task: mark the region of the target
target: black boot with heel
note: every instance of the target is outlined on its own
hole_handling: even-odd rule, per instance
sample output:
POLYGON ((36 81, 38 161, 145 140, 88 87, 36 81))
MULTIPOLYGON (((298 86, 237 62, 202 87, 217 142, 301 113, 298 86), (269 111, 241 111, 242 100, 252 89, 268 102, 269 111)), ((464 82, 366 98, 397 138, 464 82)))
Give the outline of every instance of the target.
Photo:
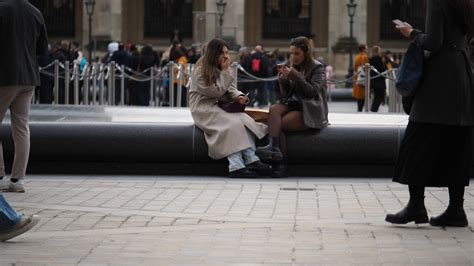
POLYGON ((464 198, 463 200, 464 194, 464 187, 449 187, 449 195, 450 199, 449 204, 446 210, 440 215, 435 217, 431 217, 429 221, 430 225, 435 226, 445 226, 460 227, 464 227, 468 226, 468 220, 465 212, 463 206, 464 198))
POLYGON ((424 187, 419 187, 409 186, 410 198, 408 203, 402 210, 395 214, 387 214, 385 221, 394 224, 405 224, 413 221, 417 224, 428 223, 428 217, 426 209, 424 203, 424 187))
POLYGON ((269 143, 267 146, 259 147, 256 150, 256 154, 261 160, 268 161, 280 161, 284 158, 278 144, 278 138, 276 137, 270 137, 269 139, 269 143))

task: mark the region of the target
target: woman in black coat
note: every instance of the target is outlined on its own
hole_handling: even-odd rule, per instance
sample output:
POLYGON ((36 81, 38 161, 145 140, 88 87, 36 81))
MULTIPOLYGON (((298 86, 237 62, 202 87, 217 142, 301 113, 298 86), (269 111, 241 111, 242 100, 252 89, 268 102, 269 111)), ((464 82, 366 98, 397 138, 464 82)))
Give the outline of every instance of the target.
POLYGON ((431 217, 429 223, 434 226, 468 226, 468 221, 463 206, 464 187, 469 185, 473 155, 474 111, 474 98, 473 75, 469 60, 468 42, 474 30, 474 23, 472 13, 474 9, 472 0, 427 0, 427 20, 425 33, 412 28, 408 23, 395 27, 404 35, 430 53, 424 64, 423 77, 414 97, 408 125, 401 145, 395 169, 394 181, 409 185, 410 198, 406 207, 396 214, 388 214, 386 218, 387 223, 403 224, 413 221, 417 223, 427 223, 428 218, 424 202, 424 187, 449 187, 449 205, 445 212, 436 217, 431 217))
MULTIPOLYGON (((374 98, 371 107, 371 112, 378 112, 380 105, 385 99, 385 90, 386 92, 385 78, 382 76, 378 76, 380 77, 373 78, 370 83, 370 88, 374 94, 374 98)), ((380 46, 374 45, 371 50, 371 56, 369 59, 369 64, 375 68, 379 73, 386 71, 386 67, 382 59, 382 54, 380 46)), ((374 77, 378 75, 378 73, 372 70, 371 73, 371 77, 374 77)))

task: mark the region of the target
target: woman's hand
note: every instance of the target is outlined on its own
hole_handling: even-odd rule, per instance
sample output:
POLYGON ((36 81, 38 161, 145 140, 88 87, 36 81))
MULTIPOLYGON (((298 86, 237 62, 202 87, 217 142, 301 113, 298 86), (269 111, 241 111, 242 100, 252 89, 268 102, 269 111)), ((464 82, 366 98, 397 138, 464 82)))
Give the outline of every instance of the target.
POLYGON ((413 30, 413 27, 409 24, 407 22, 403 22, 403 25, 397 25, 395 26, 397 30, 399 30, 404 37, 409 38, 410 35, 413 30))
POLYGON ((240 95, 238 98, 238 102, 243 105, 248 104, 250 100, 249 99, 247 95, 240 95))
POLYGON ((289 78, 288 77, 288 73, 289 74, 291 70, 292 69, 286 66, 282 66, 278 68, 278 72, 280 76, 281 77, 285 79, 289 78))

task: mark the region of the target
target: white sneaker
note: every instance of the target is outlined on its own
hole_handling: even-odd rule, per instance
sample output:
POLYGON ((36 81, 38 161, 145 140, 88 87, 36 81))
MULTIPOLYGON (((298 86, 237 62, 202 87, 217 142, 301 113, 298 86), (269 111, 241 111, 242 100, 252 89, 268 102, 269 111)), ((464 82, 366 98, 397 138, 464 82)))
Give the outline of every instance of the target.
POLYGON ((39 216, 35 215, 28 216, 22 215, 18 224, 13 227, 13 228, 8 230, 0 231, 0 241, 6 241, 13 238, 26 232, 32 228, 38 223, 40 219, 39 216))
POLYGON ((10 179, 6 177, 2 177, 4 178, 0 180, 0 191, 3 192, 8 190, 10 183, 10 179))
POLYGON ((7 187, 6 188, 1 190, 3 192, 9 192, 24 193, 25 191, 24 184, 24 180, 22 179, 20 179, 15 183, 9 179, 4 183, 7 183, 7 187))

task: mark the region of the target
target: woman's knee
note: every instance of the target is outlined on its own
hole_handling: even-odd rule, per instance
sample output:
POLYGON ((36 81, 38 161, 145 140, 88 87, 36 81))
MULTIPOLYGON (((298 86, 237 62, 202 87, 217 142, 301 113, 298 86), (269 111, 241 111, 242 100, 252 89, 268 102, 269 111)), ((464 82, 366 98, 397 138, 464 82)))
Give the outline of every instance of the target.
POLYGON ((272 105, 269 110, 269 115, 278 115, 282 116, 288 111, 288 107, 287 106, 283 104, 278 103, 273 105, 272 105))

